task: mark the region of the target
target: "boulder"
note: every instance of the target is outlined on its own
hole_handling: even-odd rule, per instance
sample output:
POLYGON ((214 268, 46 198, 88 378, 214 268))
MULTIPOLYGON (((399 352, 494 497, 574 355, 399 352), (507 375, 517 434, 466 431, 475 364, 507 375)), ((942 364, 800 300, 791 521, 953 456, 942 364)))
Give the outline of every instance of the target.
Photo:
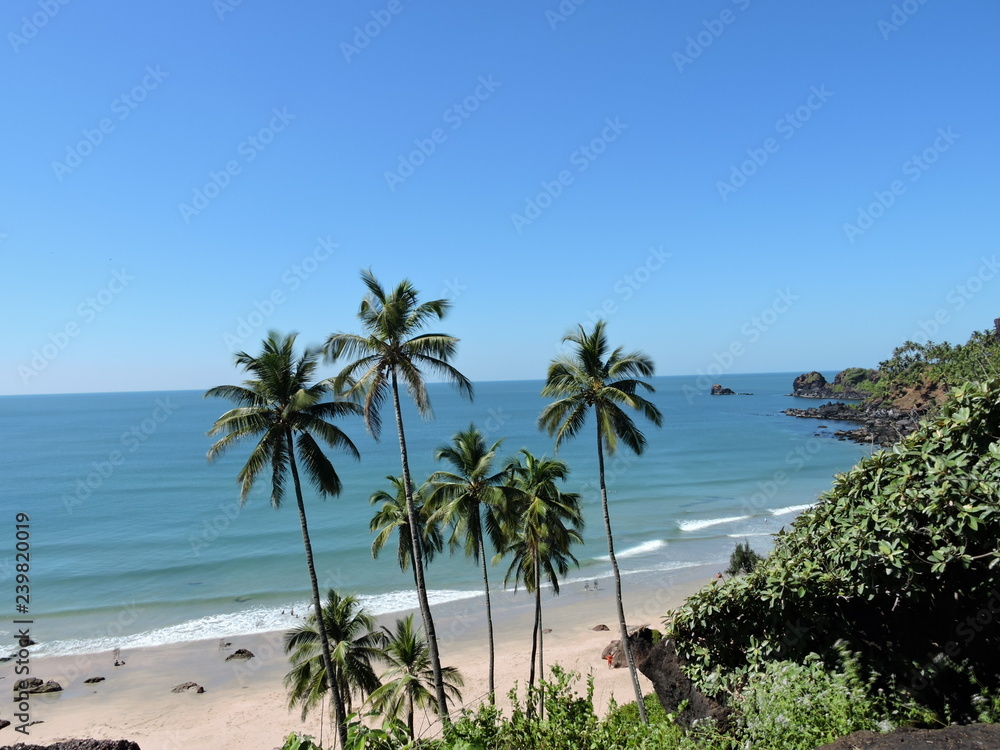
POLYGON ((736 392, 729 388, 723 386, 719 384, 714 384, 711 389, 711 395, 736 395, 736 392))
POLYGON ((600 624, 593 627, 592 630, 601 632, 602 631, 610 631, 610 629, 607 625, 603 624, 600 624))
POLYGON ((30 694, 38 694, 62 691, 62 686, 56 681, 51 681, 43 682, 41 679, 35 678, 26 679, 15 681, 13 688, 14 693, 26 692, 30 694))
POLYGON ((827 394, 829 387, 829 383, 822 374, 816 371, 802 374, 795 378, 793 382, 793 396, 812 398, 828 398, 827 394))
POLYGON ((246 660, 256 657, 253 653, 246 649, 240 648, 230 655, 226 657, 225 661, 228 661, 236 659, 239 660, 246 660))
POLYGON ((101 677, 93 677, 85 680, 84 683, 87 684, 93 684, 101 682, 107 678, 101 677))
POLYGON ((690 728, 696 722, 710 717, 714 719, 722 732, 728 731, 730 723, 730 710, 698 690, 682 670, 673 639, 663 638, 653 645, 651 630, 641 629, 628 637, 637 669, 650 680, 661 703, 667 713, 677 713, 677 724, 690 728), (688 705, 683 712, 678 713, 679 706, 686 701, 688 705))
POLYGON ((205 692, 205 688, 193 682, 185 682, 172 688, 171 692, 176 693, 188 692, 201 693, 205 692))
POLYGON ((901 728, 885 734, 868 731, 860 731, 841 738, 832 743, 821 746, 818 750, 989 750, 1000 747, 1000 725, 950 726, 938 729, 923 729, 901 728))

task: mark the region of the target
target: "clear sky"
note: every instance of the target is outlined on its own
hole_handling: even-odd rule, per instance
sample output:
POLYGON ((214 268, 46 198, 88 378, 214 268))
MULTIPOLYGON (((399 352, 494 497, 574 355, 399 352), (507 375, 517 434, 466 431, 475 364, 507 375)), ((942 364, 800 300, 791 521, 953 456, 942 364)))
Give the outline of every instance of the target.
POLYGON ((906 338, 960 341, 1000 316, 998 241, 1000 5, 992 0, 846 0, 830 3, 717 0, 698 2, 579 0, 516 2, 186 0, 152 3, 68 0, 8 0, 0 13, 0 66, 5 114, 0 123, 0 256, 3 330, 0 394, 204 388, 241 379, 231 362, 234 348, 254 351, 268 328, 300 331, 302 341, 318 343, 332 331, 355 331, 361 268, 370 266, 386 286, 409 277, 426 298, 451 297, 454 309, 438 329, 462 338, 456 365, 473 380, 540 379, 568 328, 606 316, 612 341, 650 353, 660 374, 761 372, 873 366, 906 338))

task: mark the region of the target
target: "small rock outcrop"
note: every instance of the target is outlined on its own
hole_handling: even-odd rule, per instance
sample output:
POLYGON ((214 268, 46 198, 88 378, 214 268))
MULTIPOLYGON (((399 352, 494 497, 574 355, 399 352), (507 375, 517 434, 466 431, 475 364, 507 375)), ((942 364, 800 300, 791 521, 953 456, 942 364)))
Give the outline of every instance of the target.
POLYGON ((1000 747, 1000 725, 989 725, 980 724, 965 726, 950 726, 939 729, 921 729, 903 728, 884 734, 868 731, 857 732, 820 747, 816 750, 989 750, 1000 747))
POLYGON ((600 624, 593 627, 592 630, 595 631, 602 632, 606 631, 610 631, 610 628, 604 624, 600 624))
POLYGON ((225 661, 235 660, 246 660, 256 657, 251 651, 241 648, 238 649, 230 655, 226 657, 225 661))
POLYGON ((736 392, 729 388, 724 387, 720 384, 714 384, 711 389, 711 395, 736 395, 736 392))
POLYGON ((84 683, 87 684, 95 684, 103 681, 107 678, 101 677, 93 677, 85 680, 84 683))
POLYGON ((31 694, 38 694, 62 691, 62 686, 56 681, 51 681, 44 682, 38 678, 29 678, 16 681, 13 686, 13 692, 17 693, 24 692, 31 694))
POLYGON ((171 692, 176 693, 188 692, 201 693, 205 692, 205 688, 193 682, 185 682, 172 688, 171 692))
POLYGON ((687 708, 676 716, 680 725, 688 727, 705 718, 712 717, 723 732, 729 731, 730 711, 711 698, 700 692, 682 671, 680 659, 676 652, 673 639, 665 638, 653 645, 651 630, 641 628, 628 637, 637 669, 650 680, 661 703, 668 713, 676 713, 683 702, 687 701, 687 708))

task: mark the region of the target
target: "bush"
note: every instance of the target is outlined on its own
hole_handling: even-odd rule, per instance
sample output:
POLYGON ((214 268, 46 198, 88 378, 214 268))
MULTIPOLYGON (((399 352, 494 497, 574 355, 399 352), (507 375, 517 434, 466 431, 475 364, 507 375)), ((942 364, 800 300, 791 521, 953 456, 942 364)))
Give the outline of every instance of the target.
POLYGON ((731 554, 727 571, 727 575, 734 576, 743 573, 748 574, 752 572, 762 560, 762 556, 751 548, 747 540, 742 543, 738 543, 731 554))
POLYGON ((815 654, 806 658, 803 664, 785 661, 767 663, 763 671, 751 675, 747 685, 735 703, 738 719, 738 732, 744 748, 766 750, 810 750, 855 731, 877 729, 881 706, 872 698, 870 687, 860 675, 856 661, 844 652, 840 671, 829 670, 815 654))
POLYGON ((894 701, 922 703, 943 718, 973 720, 977 711, 971 700, 983 690, 1000 690, 1000 627, 985 627, 1000 609, 998 576, 1000 527, 1000 378, 955 389, 938 417, 926 421, 893 449, 877 452, 835 479, 833 488, 775 539, 774 549, 751 574, 700 590, 673 614, 671 628, 687 670, 703 690, 717 696, 746 680, 750 672, 763 671, 766 662, 781 659, 801 663, 811 651, 833 664, 836 643, 843 640, 870 673, 879 674, 879 687, 895 692, 894 701), (969 677, 973 672, 985 683, 980 686, 969 677))

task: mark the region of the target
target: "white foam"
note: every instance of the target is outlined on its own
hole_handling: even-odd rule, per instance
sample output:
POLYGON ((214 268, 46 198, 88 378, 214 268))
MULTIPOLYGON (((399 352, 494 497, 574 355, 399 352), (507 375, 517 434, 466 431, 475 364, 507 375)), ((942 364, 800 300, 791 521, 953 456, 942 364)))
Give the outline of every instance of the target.
POLYGON ((775 535, 772 533, 731 533, 726 536, 732 538, 738 538, 763 537, 769 537, 775 535))
MULTIPOLYGON (((130 635, 84 639, 68 639, 43 643, 31 649, 34 656, 62 656, 106 652, 119 648, 123 651, 201 640, 236 637, 290 629, 302 623, 301 617, 311 612, 311 603, 302 601, 283 608, 255 608, 232 613, 212 615, 161 628, 130 635), (301 614, 294 616, 289 613, 296 610, 301 614)), ((416 592, 411 589, 376 595, 362 595, 358 597, 360 603, 370 615, 380 615, 418 607, 416 592)), ((432 605, 476 597, 483 592, 454 590, 431 590, 427 596, 432 605)))
POLYGON ((800 513, 814 506, 810 504, 790 506, 775 509, 769 509, 769 512, 773 515, 777 516, 795 513, 800 513))
POLYGON ((711 519, 707 519, 683 521, 678 521, 679 529, 687 532, 696 531, 713 526, 728 523, 749 520, 751 516, 741 516, 737 517, 731 517, 711 519))
MULTIPOLYGON (((620 559, 634 557, 652 552, 667 546, 666 542, 662 540, 651 540, 616 553, 616 558, 620 559)), ((605 555, 595 558, 601 561, 610 561, 610 555, 605 555)))

